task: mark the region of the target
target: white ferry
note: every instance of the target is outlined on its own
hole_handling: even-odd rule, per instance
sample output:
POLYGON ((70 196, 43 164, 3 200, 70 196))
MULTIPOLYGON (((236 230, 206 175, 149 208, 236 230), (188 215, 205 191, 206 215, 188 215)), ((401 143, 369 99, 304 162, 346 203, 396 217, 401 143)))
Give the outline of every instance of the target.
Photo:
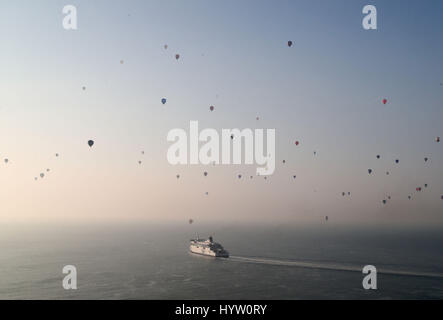
POLYGON ((197 239, 191 239, 190 242, 190 252, 195 254, 206 255, 204 256, 220 257, 227 258, 229 257, 229 253, 218 243, 214 242, 212 236, 210 236, 209 239, 199 239, 197 236, 197 239))

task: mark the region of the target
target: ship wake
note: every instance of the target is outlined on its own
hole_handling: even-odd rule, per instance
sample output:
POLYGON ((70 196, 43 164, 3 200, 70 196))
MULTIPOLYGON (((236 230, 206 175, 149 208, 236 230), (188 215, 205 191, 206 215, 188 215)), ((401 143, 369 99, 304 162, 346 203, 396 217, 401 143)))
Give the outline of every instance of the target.
MULTIPOLYGON (((349 265, 339 263, 327 262, 319 262, 301 261, 285 260, 256 257, 235 256, 231 256, 229 260, 234 262, 251 263, 268 265, 292 267, 302 268, 319 269, 339 271, 350 272, 357 272, 362 273, 363 266, 349 265)), ((426 277, 437 278, 443 278, 443 273, 426 272, 402 270, 395 270, 391 269, 377 268, 377 273, 382 274, 401 276, 426 277)))

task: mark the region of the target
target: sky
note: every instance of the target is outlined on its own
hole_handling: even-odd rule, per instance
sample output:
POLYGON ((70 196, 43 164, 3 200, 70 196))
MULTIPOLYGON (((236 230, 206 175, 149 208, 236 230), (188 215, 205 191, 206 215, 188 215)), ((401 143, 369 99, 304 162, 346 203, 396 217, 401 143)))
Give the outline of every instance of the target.
POLYGON ((443 225, 443 143, 436 143, 435 138, 443 135, 443 1, 286 1, 151 0, 147 1, 62 1, 0 0, 0 212, 3 222, 83 221, 89 222, 122 221, 186 221, 191 217, 196 221, 206 222, 324 223, 326 214, 330 223, 342 224, 443 225), (205 166, 201 165, 170 165, 165 157, 170 144, 165 138, 172 128, 188 129, 190 120, 198 120, 200 128, 276 129, 276 171, 266 179, 255 176, 256 165, 205 166), (77 6, 78 30, 64 30, 62 8, 68 4, 77 6), (367 3, 377 7, 377 30, 364 30, 362 9, 367 3), (89 139, 96 141, 92 149, 86 144, 89 139))

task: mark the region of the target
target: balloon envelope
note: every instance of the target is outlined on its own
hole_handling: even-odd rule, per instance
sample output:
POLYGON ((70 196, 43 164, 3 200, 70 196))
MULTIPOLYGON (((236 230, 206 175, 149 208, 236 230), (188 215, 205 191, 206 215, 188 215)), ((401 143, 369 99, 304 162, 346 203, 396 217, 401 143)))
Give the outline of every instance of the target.
POLYGON ((94 141, 93 140, 90 140, 89 139, 88 144, 91 148, 94 144, 94 141))
POLYGON ((162 98, 161 100, 162 104, 165 104, 167 100, 165 99, 167 98, 162 98))
POLYGON ((292 41, 288 41, 287 43, 288 47, 290 47, 294 44, 293 43, 292 41))

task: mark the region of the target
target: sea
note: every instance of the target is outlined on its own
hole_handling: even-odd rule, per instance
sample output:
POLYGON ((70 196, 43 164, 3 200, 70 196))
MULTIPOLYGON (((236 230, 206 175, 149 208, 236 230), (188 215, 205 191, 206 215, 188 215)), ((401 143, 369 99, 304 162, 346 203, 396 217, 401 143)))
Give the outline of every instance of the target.
POLYGON ((443 233, 441 229, 399 228, 375 228, 323 225, 319 226, 253 225, 231 223, 207 225, 180 223, 154 223, 142 223, 4 225, 0 226, 0 299, 146 299, 225 300, 274 299, 294 300, 303 299, 443 299, 443 233), (202 239, 211 235, 230 252, 230 259, 216 258, 194 255, 189 252, 189 240, 198 236, 202 239), (362 268, 371 264, 377 269, 377 289, 364 290, 362 268), (66 290, 63 286, 63 267, 70 264, 76 268, 77 289, 66 290))

